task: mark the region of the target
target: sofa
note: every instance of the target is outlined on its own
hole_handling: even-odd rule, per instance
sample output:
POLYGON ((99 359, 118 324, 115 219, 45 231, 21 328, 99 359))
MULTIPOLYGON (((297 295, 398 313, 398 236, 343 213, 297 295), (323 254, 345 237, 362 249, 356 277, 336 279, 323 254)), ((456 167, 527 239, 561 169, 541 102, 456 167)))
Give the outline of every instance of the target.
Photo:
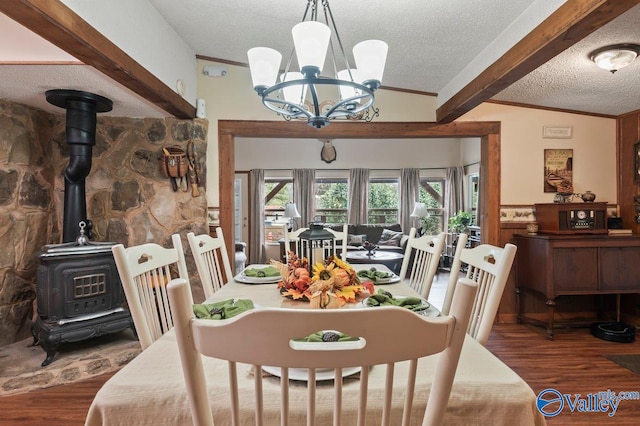
MULTIPOLYGON (((378 250, 404 253, 408 239, 408 234, 403 233, 401 225, 398 223, 393 224, 368 224, 348 225, 348 233, 347 250, 358 250, 362 249, 362 244, 367 241, 378 246, 378 250)), ((325 227, 341 232, 343 228, 343 224, 326 224, 325 227)))

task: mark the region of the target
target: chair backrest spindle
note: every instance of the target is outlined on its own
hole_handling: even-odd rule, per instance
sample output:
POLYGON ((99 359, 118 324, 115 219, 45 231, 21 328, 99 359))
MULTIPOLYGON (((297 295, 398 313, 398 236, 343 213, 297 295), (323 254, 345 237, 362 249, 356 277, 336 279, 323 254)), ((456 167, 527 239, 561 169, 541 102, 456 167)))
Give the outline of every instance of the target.
POLYGON ((412 228, 410 232, 400 272, 400 279, 406 282, 424 298, 427 299, 437 270, 444 247, 446 234, 444 232, 437 235, 425 235, 421 237, 416 237, 416 228, 412 228))
POLYGON ((514 259, 517 249, 515 245, 507 243, 504 248, 487 244, 483 244, 472 248, 464 248, 459 240, 452 267, 442 312, 446 314, 449 308, 449 302, 455 295, 459 272, 462 265, 466 265, 465 277, 477 283, 478 289, 467 332, 483 345, 485 345, 489 337, 514 259))
POLYGON ((222 229, 221 227, 216 227, 216 238, 206 234, 202 234, 197 236, 192 232, 188 232, 187 237, 189 244, 203 288, 205 299, 209 298, 227 282, 233 278, 231 266, 228 254, 222 229))
POLYGON ((172 235, 173 248, 165 248, 152 242, 127 248, 120 244, 113 246, 112 251, 137 334, 143 350, 174 326, 170 306, 166 285, 173 279, 179 277, 189 280, 179 235, 172 235))

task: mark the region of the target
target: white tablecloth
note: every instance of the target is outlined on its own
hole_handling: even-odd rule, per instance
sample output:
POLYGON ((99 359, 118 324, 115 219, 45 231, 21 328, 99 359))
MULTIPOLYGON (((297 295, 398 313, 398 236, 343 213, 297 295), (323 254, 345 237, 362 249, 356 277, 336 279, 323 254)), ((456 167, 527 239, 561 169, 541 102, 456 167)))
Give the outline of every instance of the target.
MULTIPOLYGON (((191 418, 180 363, 175 334, 170 331, 153 344, 110 379, 97 394, 90 408, 85 425, 190 425, 191 418)), ((545 423, 544 418, 536 409, 536 397, 532 390, 518 375, 481 345, 467 336, 462 352, 444 422, 450 425, 537 425, 545 423)), ((212 402, 216 426, 230 424, 227 363, 216 359, 204 358, 203 363, 212 402)), ((241 284, 234 282, 223 287, 212 299, 249 298, 259 305, 296 307, 305 308, 304 302, 293 302, 280 296, 274 284, 266 285, 241 284)), ((413 419, 416 424, 420 422, 435 364, 435 356, 419 360, 418 389, 413 419)), ((253 381, 251 368, 247 365, 239 365, 241 392, 247 395, 241 402, 243 424, 253 424, 253 381)), ((269 424, 279 424, 279 378, 270 377, 264 381, 265 411, 274 413, 269 424)), ((317 425, 331 424, 332 388, 318 386, 317 425)), ((300 412, 299 424, 305 424, 306 386, 304 382, 296 382, 291 388, 291 412, 300 412)), ((382 391, 384 379, 384 367, 374 367, 370 373, 369 397, 374 398, 382 391)), ((348 399, 359 389, 358 375, 345 380, 344 389, 345 408, 349 409, 348 399)), ((403 283, 384 286, 395 295, 410 295, 413 291, 403 283)), ((396 368, 397 393, 404 392, 403 369, 407 366, 402 364, 396 368)), ((378 424, 379 416, 373 409, 366 424, 378 424)), ((355 424, 354 418, 347 418, 344 425, 355 424)), ((357 406, 351 404, 354 417, 357 406)), ((397 416, 391 424, 400 424, 397 416)))

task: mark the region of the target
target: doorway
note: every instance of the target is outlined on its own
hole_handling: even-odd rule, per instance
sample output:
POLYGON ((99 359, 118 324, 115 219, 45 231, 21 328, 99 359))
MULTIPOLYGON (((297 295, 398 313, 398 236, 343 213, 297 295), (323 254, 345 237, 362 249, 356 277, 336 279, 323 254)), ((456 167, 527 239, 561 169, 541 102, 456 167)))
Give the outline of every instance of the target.
POLYGON ((456 122, 445 124, 429 122, 405 122, 367 123, 335 122, 320 130, 309 127, 305 122, 291 122, 219 120, 218 125, 219 186, 220 221, 224 234, 230 236, 227 241, 229 251, 235 238, 234 229, 234 181, 235 177, 234 142, 236 137, 265 138, 340 138, 361 139, 414 138, 479 137, 481 141, 480 183, 480 191, 483 195, 480 200, 477 211, 483 227, 482 242, 497 245, 499 241, 500 177, 500 122, 456 122))

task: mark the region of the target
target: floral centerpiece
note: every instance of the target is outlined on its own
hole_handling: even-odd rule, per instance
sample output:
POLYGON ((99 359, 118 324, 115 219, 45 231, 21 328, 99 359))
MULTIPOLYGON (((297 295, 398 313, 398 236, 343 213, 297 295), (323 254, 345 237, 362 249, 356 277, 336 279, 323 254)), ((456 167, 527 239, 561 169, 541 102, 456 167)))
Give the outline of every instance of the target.
POLYGON ((355 270, 347 263, 336 257, 329 257, 323 262, 319 262, 311 266, 306 258, 301 258, 289 251, 287 264, 277 261, 270 262, 279 270, 283 279, 277 284, 283 296, 296 300, 304 300, 309 301, 312 307, 321 308, 338 308, 347 303, 356 303, 356 297, 365 293, 374 294, 373 284, 369 282, 362 283, 355 270))

